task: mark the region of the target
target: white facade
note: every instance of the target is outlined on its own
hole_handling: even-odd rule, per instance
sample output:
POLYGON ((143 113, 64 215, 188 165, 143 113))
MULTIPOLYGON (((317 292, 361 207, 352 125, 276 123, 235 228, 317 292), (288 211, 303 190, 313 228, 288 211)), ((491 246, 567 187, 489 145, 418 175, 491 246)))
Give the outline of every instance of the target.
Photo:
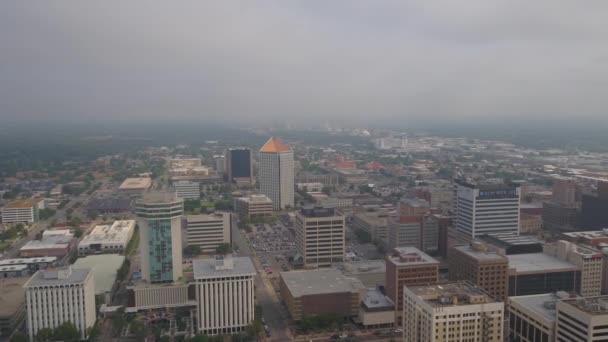
POLYGON ((87 339, 87 330, 95 324, 96 319, 95 296, 95 290, 92 270, 85 269, 73 269, 69 267, 64 269, 39 271, 24 285, 26 301, 27 321, 27 329, 29 340, 33 342, 38 330, 45 328, 55 328, 65 322, 72 322, 81 334, 81 339, 87 339))
POLYGON ((176 195, 180 198, 185 199, 200 199, 200 184, 195 182, 185 181, 180 181, 173 183, 176 191, 176 195))
POLYGON ((219 245, 225 243, 231 244, 230 225, 230 214, 225 212, 208 215, 189 215, 186 217, 187 245, 192 247, 192 245, 201 247, 203 252, 214 252, 219 245))
POLYGON ((606 341, 608 334, 608 296, 601 296, 557 301, 556 306, 557 317, 556 332, 556 341, 581 342, 595 342, 606 341))
POLYGON ((254 278, 256 271, 250 258, 246 257, 232 258, 217 257, 212 259, 203 259, 195 260, 193 266, 196 288, 198 327, 200 333, 210 335, 229 334, 243 331, 254 319, 254 305, 255 301, 254 278))
POLYGON ((455 186, 455 199, 454 203, 455 219, 454 223, 460 239, 464 241, 470 241, 478 236, 490 233, 514 233, 519 234, 520 216, 520 188, 517 186, 499 185, 485 186, 478 186, 462 182, 458 182, 455 186))
POLYGON ((303 256, 305 266, 325 266, 344 261, 345 253, 345 217, 331 208, 304 208, 296 213, 295 224, 295 239, 297 250, 303 256))
POLYGON ((479 341, 492 342, 503 342, 504 305, 470 284, 453 283, 425 286, 404 287, 403 323, 404 337, 403 342, 475 342, 479 341))
POLYGON ((123 253, 126 249, 135 229, 135 220, 124 220, 120 221, 116 221, 111 225, 97 225, 90 234, 85 236, 78 245, 78 251, 79 255, 110 253, 123 253))
POLYGON ((259 172, 258 176, 260 185, 260 192, 266 195, 272 200, 274 210, 281 210, 289 207, 294 208, 294 158, 293 151, 268 152, 259 152, 259 172))
POLYGON ((32 223, 38 220, 38 213, 39 209, 45 209, 44 200, 37 199, 39 200, 18 200, 10 203, 3 207, 1 211, 2 219, 2 223, 32 223))

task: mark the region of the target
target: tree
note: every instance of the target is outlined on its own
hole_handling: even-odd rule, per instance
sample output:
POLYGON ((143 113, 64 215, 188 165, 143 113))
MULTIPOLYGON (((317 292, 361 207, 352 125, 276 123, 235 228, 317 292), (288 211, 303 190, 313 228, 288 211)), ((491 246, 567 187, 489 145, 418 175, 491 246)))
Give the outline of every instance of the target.
POLYGON ((53 330, 49 328, 45 328, 38 330, 38 331, 35 337, 35 341, 40 342, 42 342, 51 341, 51 340, 53 336, 53 330))
POLYGON ((201 254, 202 252, 200 246, 194 245, 189 245, 184 249, 184 253, 189 256, 196 256, 201 254))
POLYGON ((184 203, 184 211, 189 212, 193 212, 199 210, 200 210, 201 204, 200 200, 185 200, 184 203))
POLYGON ((93 210, 89 210, 87 213, 87 217, 92 220, 98 219, 96 218, 100 215, 99 214, 97 211, 93 210))
POLYGON ((225 254, 230 253, 232 252, 232 248, 230 244, 228 243, 223 243, 219 245, 218 245, 216 249, 216 253, 219 254, 225 254))
POLYGON ((18 223, 15 227, 19 232, 23 231, 25 227, 23 223, 18 223))
POLYGON ((233 209, 233 205, 232 205, 231 201, 225 200, 221 200, 223 201, 217 201, 214 203, 214 207, 216 210, 229 211, 233 209))
POLYGON ((26 342, 28 341, 27 337, 23 334, 19 332, 16 332, 11 338, 9 342, 26 342))
POLYGON ((80 340, 80 333, 74 324, 70 322, 65 322, 59 326, 54 330, 53 337, 54 340, 63 341, 76 341, 80 340))
POLYGON ((192 342, 209 342, 209 337, 206 335, 197 335, 195 336, 188 341, 192 342))
POLYGON ((158 340, 161 342, 170 342, 171 340, 169 336, 165 335, 163 336, 158 340))
POLYGON ((67 216, 71 216, 74 211, 74 209, 72 208, 67 208, 65 212, 67 216))
POLYGON ((78 229, 75 229, 74 232, 74 237, 77 238, 78 238, 82 237, 83 233, 82 230, 78 229))

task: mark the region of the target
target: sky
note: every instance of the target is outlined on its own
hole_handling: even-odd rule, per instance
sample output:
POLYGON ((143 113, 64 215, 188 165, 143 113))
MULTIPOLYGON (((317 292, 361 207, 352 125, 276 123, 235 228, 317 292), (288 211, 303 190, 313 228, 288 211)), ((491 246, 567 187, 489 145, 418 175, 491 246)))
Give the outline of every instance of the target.
POLYGON ((368 0, 184 1, 63 0, 43 1, 0 0, 0 120, 54 119, 82 121, 119 120, 186 120, 194 122, 324 122, 348 124, 371 123, 410 123, 422 121, 487 121, 565 119, 577 120, 590 119, 608 120, 608 1, 523 0, 411 1, 368 0))

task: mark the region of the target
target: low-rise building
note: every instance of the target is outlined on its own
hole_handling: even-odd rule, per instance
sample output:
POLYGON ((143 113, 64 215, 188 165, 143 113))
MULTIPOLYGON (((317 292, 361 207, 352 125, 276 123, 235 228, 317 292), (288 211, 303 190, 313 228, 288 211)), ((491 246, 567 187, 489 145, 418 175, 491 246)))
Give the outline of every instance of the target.
POLYGON ((9 266, 0 266, 0 279, 18 277, 24 277, 29 275, 30 273, 29 269, 28 269, 27 265, 13 265, 9 266))
POLYGON ((389 298, 378 288, 368 288, 365 293, 364 297, 359 308, 359 312, 358 319, 361 325, 367 328, 374 328, 393 325, 395 321, 395 303, 389 298))
POLYGON ((23 277, 16 277, 18 278, 2 279, 0 283, 0 339, 7 338, 16 330, 23 320, 25 316, 25 304, 24 294, 25 292, 23 286, 29 278, 23 277))
POLYGON ((200 199, 200 184, 196 182, 188 181, 178 181, 173 184, 175 188, 177 197, 187 200, 193 199, 194 200, 200 199))
POLYGON ((27 329, 29 340, 33 341, 39 330, 46 328, 53 329, 66 322, 71 322, 79 330, 81 339, 86 339, 91 328, 96 323, 95 292, 94 279, 92 271, 88 269, 75 269, 70 267, 60 269, 39 271, 34 274, 24 285, 27 311, 27 329))
POLYGON ((152 179, 145 177, 143 178, 126 178, 123 182, 119 187, 119 191, 126 194, 134 196, 139 196, 144 192, 152 187, 152 179))
POLYGON ((498 300, 472 284, 464 282, 418 286, 404 286, 403 322, 404 342, 455 342, 470 341, 503 342, 504 303, 498 300))
POLYGON ((312 316, 327 313, 333 313, 345 317, 353 317, 358 315, 361 295, 364 288, 363 284, 359 281, 353 278, 347 278, 340 271, 333 269, 321 269, 315 270, 282 272, 280 275, 280 293, 290 315, 294 321, 299 321, 305 316, 312 316))
POLYGON ((9 203, 2 208, 1 212, 2 218, 2 222, 6 224, 15 223, 32 223, 38 221, 38 214, 40 209, 44 209, 43 200, 38 198, 39 199, 29 199, 17 200, 9 203))
POLYGON ((252 261, 249 257, 216 256, 215 258, 194 260, 193 265, 194 278, 196 285, 198 331, 203 334, 212 335, 218 335, 242 332, 255 318, 255 301, 254 278, 257 273, 252 261))
POLYGON ((38 240, 32 240, 25 244, 19 251, 19 255, 22 257, 56 257, 61 258, 67 254, 68 254, 70 247, 70 243, 52 241, 38 240))
POLYGON ((385 286, 386 268, 386 264, 384 260, 366 260, 364 261, 357 261, 347 262, 337 265, 336 268, 342 271, 344 275, 350 278, 355 278, 359 280, 368 288, 374 288, 378 286, 385 286))
POLYGON ((574 292, 579 293, 581 286, 581 272, 580 268, 570 262, 561 260, 559 258, 543 253, 531 253, 525 254, 506 255, 509 261, 509 284, 508 286, 509 296, 520 296, 546 293, 558 291, 574 292))
POLYGON ((387 243, 388 233, 388 214, 380 211, 376 211, 374 212, 364 212, 353 214, 351 223, 353 228, 361 230, 369 234, 370 238, 374 241, 381 242, 385 244, 387 243))
POLYGON ((235 211, 238 215, 240 219, 249 219, 261 217, 267 217, 272 216, 273 210, 273 205, 272 201, 268 196, 261 194, 253 194, 246 197, 235 198, 235 211))
POLYGON ((534 295, 510 297, 508 301, 508 320, 509 324, 508 331, 508 337, 510 341, 534 342, 551 341, 556 341, 555 335, 556 321, 556 306, 558 301, 570 298, 570 294, 563 292, 550 293, 534 295))
POLYGON ((557 318, 556 331, 556 341, 581 342, 597 342, 605 340, 608 335, 608 296, 599 296, 597 297, 591 297, 561 300, 556 303, 557 318))
POLYGON ((107 253, 124 253, 133 235, 136 225, 135 220, 122 220, 120 221, 116 221, 111 225, 99 225, 94 228, 92 232, 84 237, 78 245, 78 251, 79 255, 107 253))
POLYGON ((219 245, 224 244, 231 244, 231 215, 226 212, 217 212, 217 213, 206 215, 190 215, 186 216, 186 220, 187 246, 199 246, 203 252, 214 252, 219 245))
POLYGON ((72 266, 76 269, 90 269, 93 274, 95 291, 95 295, 107 295, 104 302, 109 303, 111 298, 111 295, 121 283, 116 283, 118 271, 125 261, 125 256, 116 254, 105 254, 103 255, 91 255, 84 257, 78 258, 72 266))
POLYGON ((39 257, 37 258, 24 258, 8 259, 0 260, 0 267, 11 266, 18 266, 25 265, 30 273, 32 274, 39 270, 43 270, 49 267, 54 267, 58 257, 39 257))

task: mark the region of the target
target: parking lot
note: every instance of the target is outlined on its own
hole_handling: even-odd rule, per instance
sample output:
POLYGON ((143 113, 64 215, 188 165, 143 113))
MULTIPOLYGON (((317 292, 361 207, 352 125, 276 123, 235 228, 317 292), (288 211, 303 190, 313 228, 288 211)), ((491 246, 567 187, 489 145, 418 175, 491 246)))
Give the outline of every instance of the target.
POLYGON ((249 240, 261 265, 268 275, 278 276, 278 272, 291 270, 288 260, 288 256, 296 254, 296 248, 294 238, 291 232, 280 222, 268 224, 250 224, 251 232, 246 234, 249 240))

